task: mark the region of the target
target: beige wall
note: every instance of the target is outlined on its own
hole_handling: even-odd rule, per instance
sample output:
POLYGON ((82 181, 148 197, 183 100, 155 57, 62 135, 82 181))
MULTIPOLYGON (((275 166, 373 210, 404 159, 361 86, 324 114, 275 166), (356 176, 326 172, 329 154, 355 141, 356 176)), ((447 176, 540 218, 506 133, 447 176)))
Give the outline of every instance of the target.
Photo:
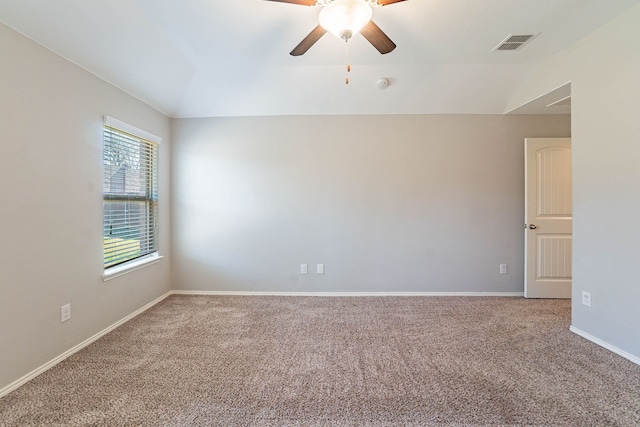
POLYGON ((170 146, 170 123, 167 118, 110 85, 0 24, 0 336, 0 390, 35 369, 170 290, 169 164, 170 146), (109 115, 164 137, 160 152, 161 248, 165 258, 158 264, 107 282, 101 280, 102 268, 102 115, 109 115), (60 323, 60 305, 72 304, 72 320, 60 323))
POLYGON ((512 105, 517 105, 554 88, 559 83, 571 81, 572 99, 574 222, 574 254, 572 325, 579 330, 640 360, 640 310, 637 305, 640 300, 640 229, 637 225, 640 214, 640 128, 638 101, 640 97, 640 56, 638 48, 640 37, 640 5, 633 8, 549 60, 539 68, 534 79, 524 86, 512 105), (582 290, 592 293, 592 304, 590 308, 581 304, 582 290))
POLYGON ((219 291, 338 292, 523 292, 523 141, 525 137, 570 136, 569 116, 520 116, 444 115, 440 116, 348 116, 222 118, 173 120, 173 177, 174 285, 177 289, 219 291), (326 275, 315 275, 315 264, 325 263, 326 275), (299 275, 300 263, 309 263, 310 275, 299 275), (501 262, 509 265, 508 275, 498 275, 501 262))

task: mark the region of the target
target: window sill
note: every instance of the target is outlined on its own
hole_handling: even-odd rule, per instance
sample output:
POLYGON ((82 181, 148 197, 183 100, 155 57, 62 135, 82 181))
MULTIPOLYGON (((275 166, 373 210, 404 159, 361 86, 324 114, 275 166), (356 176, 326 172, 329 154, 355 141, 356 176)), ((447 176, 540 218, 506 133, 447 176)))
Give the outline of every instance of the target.
POLYGON ((131 272, 157 263, 164 257, 161 256, 156 252, 145 257, 113 267, 106 269, 102 275, 103 281, 107 281, 131 272))

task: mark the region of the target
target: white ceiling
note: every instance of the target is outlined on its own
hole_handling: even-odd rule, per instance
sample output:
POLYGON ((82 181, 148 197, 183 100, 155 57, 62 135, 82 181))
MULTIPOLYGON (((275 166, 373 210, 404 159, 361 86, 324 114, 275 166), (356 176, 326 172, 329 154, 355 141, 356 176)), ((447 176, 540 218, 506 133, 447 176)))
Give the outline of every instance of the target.
MULTIPOLYGON (((409 0, 374 10, 374 20, 398 46, 396 50, 382 56, 359 34, 350 45, 350 85, 345 85, 345 47, 342 41, 328 33, 302 57, 293 57, 288 54, 317 24, 318 8, 260 0, 0 0, 0 21, 172 117, 332 114, 387 114, 504 113, 517 90, 533 74, 539 62, 570 45, 640 1, 636 0, 409 0), (494 53, 493 48, 511 34, 539 34, 520 51, 494 53), (380 91, 375 84, 382 76, 391 80, 388 88, 380 91)), ((539 107, 523 108, 520 112, 567 113, 567 100, 552 108, 545 106, 559 100, 552 97, 538 102, 539 107)))

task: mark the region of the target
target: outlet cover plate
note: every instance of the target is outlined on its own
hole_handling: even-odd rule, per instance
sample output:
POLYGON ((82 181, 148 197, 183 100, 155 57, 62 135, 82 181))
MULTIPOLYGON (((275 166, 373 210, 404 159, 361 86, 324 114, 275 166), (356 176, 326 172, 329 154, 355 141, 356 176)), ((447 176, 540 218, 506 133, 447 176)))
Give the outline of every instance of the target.
POLYGON ((65 305, 64 305, 60 307, 61 322, 64 322, 70 320, 71 316, 71 308, 70 303, 65 305))
POLYGON ((582 304, 588 307, 591 307, 591 293, 584 291, 582 291, 582 304))

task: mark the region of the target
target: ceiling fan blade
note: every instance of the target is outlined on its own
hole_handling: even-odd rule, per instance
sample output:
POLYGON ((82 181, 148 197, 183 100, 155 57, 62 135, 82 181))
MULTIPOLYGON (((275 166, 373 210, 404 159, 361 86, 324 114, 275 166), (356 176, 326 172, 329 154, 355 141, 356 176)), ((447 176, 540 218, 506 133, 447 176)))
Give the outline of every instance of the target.
POLYGON ((395 43, 372 21, 371 21, 360 30, 360 32, 381 54, 385 54, 393 51, 396 47, 395 43))
MULTIPOLYGON (((265 0, 268 1, 273 1, 287 3, 299 5, 308 6, 313 6, 316 4, 316 0, 265 0)), ((397 1, 403 1, 401 0, 394 0, 397 1)))
POLYGON ((302 55, 318 41, 318 40, 328 31, 319 25, 307 35, 289 54, 293 56, 298 56, 302 55))
POLYGON ((380 6, 384 6, 400 2, 407 1, 405 0, 378 0, 378 3, 380 6))

